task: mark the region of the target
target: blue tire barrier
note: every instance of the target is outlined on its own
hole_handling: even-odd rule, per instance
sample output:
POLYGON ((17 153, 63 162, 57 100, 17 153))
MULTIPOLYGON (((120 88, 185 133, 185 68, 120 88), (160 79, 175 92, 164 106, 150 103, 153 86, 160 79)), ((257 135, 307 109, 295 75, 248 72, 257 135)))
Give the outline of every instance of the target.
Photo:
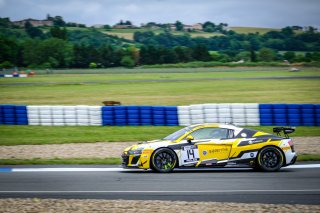
POLYGON ((165 116, 164 114, 162 115, 155 115, 153 116, 154 120, 155 120, 159 119, 164 120, 165 116))
POLYGON ((178 115, 166 115, 166 119, 169 120, 178 120, 178 115))
POLYGON ((271 114, 261 114, 260 117, 260 119, 271 119, 272 121, 273 115, 271 114))
POLYGON ((300 104, 287 104, 287 108, 290 109, 300 109, 300 104))
POLYGON ((302 119, 314 118, 315 116, 315 114, 304 114, 302 115, 301 116, 302 119))
POLYGON ((273 109, 273 113, 276 114, 286 114, 287 112, 287 110, 285 109, 273 109))
POLYGON ((117 119, 121 119, 126 120, 127 116, 124 114, 117 114, 113 117, 117 120, 117 119))
POLYGON ((273 112, 271 108, 269 109, 265 109, 261 108, 263 109, 259 109, 259 113, 262 114, 272 114, 273 112))
POLYGON ((144 114, 139 116, 141 117, 139 118, 144 119, 152 119, 153 118, 152 114, 144 114))
POLYGON ((274 114, 274 119, 286 119, 287 118, 287 114, 274 114))
POLYGON ((137 106, 127 106, 126 108, 128 111, 133 110, 139 111, 139 108, 141 107, 137 106))
POLYGON ((301 114, 301 110, 299 109, 289 109, 287 110, 288 114, 301 114))
POLYGON ((140 110, 140 114, 142 115, 143 114, 152 114, 152 110, 140 110))
POLYGON ((273 109, 272 104, 259 104, 259 109, 272 109, 272 107, 273 109))
POLYGON ((287 116, 288 118, 297 119, 299 118, 300 120, 301 116, 300 114, 288 114, 287 116))
POLYGON ((140 118, 139 114, 128 114, 127 117, 129 119, 139 119, 140 118))
POLYGON ((273 104, 272 107, 274 109, 287 109, 287 104, 273 104))

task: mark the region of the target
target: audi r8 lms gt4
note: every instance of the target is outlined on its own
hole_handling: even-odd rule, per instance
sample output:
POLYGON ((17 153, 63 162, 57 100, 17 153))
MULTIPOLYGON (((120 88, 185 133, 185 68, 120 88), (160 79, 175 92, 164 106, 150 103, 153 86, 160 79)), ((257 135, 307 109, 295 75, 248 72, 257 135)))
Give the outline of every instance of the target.
POLYGON ((158 172, 171 172, 174 168, 197 167, 250 167, 268 172, 277 171, 282 167, 295 163, 297 157, 292 140, 288 136, 288 134, 294 132, 295 128, 285 127, 276 127, 272 129, 276 135, 250 129, 224 124, 199 124, 186 127, 175 132, 160 140, 149 141, 133 145, 125 149, 122 155, 122 165, 126 168, 130 168, 151 169, 158 172), (285 137, 280 136, 282 132, 285 137))

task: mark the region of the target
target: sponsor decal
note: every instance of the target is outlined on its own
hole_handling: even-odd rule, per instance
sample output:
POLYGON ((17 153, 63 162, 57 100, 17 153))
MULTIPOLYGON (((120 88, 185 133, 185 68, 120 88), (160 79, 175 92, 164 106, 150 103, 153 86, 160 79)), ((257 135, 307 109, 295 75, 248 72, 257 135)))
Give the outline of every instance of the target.
POLYGON ((245 133, 241 133, 241 137, 247 137, 247 134, 245 133))
POLYGON ((254 157, 254 153, 250 153, 250 157, 254 157))
POLYGON ((205 149, 203 152, 204 157, 206 154, 207 156, 207 151, 205 149))
POLYGON ((230 151, 226 148, 222 148, 218 149, 215 149, 209 150, 210 155, 212 152, 212 154, 217 153, 227 152, 230 151))
POLYGON ((292 148, 288 147, 282 147, 281 149, 284 151, 286 151, 292 148))

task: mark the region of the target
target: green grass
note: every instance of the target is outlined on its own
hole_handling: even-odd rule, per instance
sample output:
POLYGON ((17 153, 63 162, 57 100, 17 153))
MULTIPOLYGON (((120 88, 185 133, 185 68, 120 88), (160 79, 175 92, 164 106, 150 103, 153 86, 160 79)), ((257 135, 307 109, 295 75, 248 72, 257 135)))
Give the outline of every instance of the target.
POLYGON ((251 27, 230 27, 230 29, 238 33, 248 34, 249 33, 255 33, 257 32, 261 34, 264 34, 271 31, 280 31, 280 29, 271 28, 267 28, 251 27))
MULTIPOLYGON (((103 126, 95 127, 91 126, 87 127, 71 126, 4 126, 0 126, 0 145, 25 145, 48 144, 80 143, 109 142, 144 141, 163 138, 168 135, 183 127, 164 127, 146 126, 134 127, 126 126, 122 127, 110 126, 103 126)), ((320 127, 297 127, 297 131, 289 136, 320 136, 320 127)), ((272 133, 272 127, 250 127, 250 128, 267 132, 272 133)))
MULTIPOLYGON (((96 164, 113 165, 120 165, 121 163, 121 158, 103 158, 105 159, 97 158, 79 158, 63 159, 59 158, 49 159, 42 159, 37 158, 33 159, 0 159, 0 165, 51 165, 72 164, 79 164, 86 165, 91 164, 98 165, 96 164)), ((320 155, 318 154, 306 154, 302 155, 299 155, 297 161, 320 161, 320 155)))
POLYGON ((67 74, 40 75, 32 78, 7 78, 0 79, 0 103, 21 104, 30 104, 77 105, 81 104, 90 105, 101 105, 102 101, 109 100, 119 101, 124 105, 178 105, 204 103, 277 103, 281 102, 292 103, 318 103, 320 99, 320 79, 261 80, 206 80, 209 78, 243 78, 260 77, 283 76, 319 76, 320 71, 319 68, 306 68, 300 72, 288 72, 288 70, 283 68, 218 68, 214 69, 206 68, 202 68, 194 69, 188 68, 186 69, 147 69, 145 72, 139 73, 141 69, 133 70, 131 74, 121 70, 110 69, 112 73, 98 74, 67 74), (59 85, 51 84, 27 86, 5 86, 5 84, 20 83, 65 83, 65 85, 59 85), (155 82, 134 82, 138 80, 155 80, 155 82), (169 80, 172 82, 157 82, 157 80, 169 80), (82 84, 82 82, 95 82, 95 84, 82 84), (132 80, 133 82, 121 82, 121 80, 128 81, 132 80))
POLYGON ((163 138, 169 134, 181 128, 182 127, 157 127, 151 126, 131 127, 127 126, 123 127, 112 127, 108 126, 88 127, 52 126, 18 126, 6 126, 0 126, 0 145, 19 145, 42 144, 53 144, 76 143, 112 142, 141 141, 163 138))
POLYGON ((320 161, 320 154, 301 154, 303 155, 298 155, 297 161, 320 161))
POLYGON ((0 159, 0 165, 46 165, 51 164, 49 165, 66 164, 100 164, 113 165, 117 165, 121 164, 121 158, 103 158, 105 159, 97 158, 77 158, 63 159, 59 158, 49 159, 44 159, 37 158, 33 159, 0 159))

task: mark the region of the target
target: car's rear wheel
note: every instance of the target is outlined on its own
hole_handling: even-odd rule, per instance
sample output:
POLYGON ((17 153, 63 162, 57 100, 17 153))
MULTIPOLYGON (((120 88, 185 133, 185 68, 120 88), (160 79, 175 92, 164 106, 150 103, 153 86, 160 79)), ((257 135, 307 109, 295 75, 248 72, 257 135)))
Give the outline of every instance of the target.
POLYGON ((157 150, 156 150, 152 156, 151 161, 152 166, 151 168, 156 171, 161 173, 170 172, 174 169, 177 163, 177 158, 175 154, 171 149, 165 148, 161 148, 157 150))
POLYGON ((257 157, 257 166, 259 170, 270 172, 278 171, 282 166, 284 162, 284 157, 282 151, 275 147, 264 147, 259 153, 257 157))

